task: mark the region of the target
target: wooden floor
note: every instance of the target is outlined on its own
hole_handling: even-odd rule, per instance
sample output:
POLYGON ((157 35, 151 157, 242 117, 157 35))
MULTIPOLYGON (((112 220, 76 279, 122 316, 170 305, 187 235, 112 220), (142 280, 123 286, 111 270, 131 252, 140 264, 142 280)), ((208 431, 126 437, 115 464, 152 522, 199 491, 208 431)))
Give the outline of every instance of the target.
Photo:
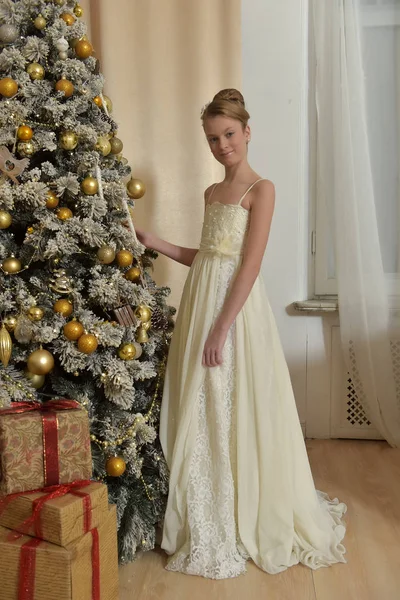
POLYGON ((347 550, 347 564, 339 564, 313 571, 301 565, 296 565, 277 575, 268 575, 249 562, 247 573, 237 578, 217 581, 165 571, 166 555, 159 549, 145 554, 134 563, 120 568, 120 600, 353 600, 400 600, 400 449, 393 449, 386 442, 345 440, 307 440, 306 444, 316 487, 348 505, 346 516, 347 528, 344 544, 347 550))

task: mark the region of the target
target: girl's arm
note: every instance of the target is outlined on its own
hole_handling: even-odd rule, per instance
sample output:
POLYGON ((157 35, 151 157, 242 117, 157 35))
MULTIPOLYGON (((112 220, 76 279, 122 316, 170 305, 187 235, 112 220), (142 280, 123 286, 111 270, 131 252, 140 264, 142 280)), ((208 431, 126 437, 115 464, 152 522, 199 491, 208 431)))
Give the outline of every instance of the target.
MULTIPOLYGON (((166 241, 149 232, 140 229, 135 227, 135 231, 138 238, 141 243, 148 248, 150 248, 186 266, 191 266, 195 257, 198 253, 198 249, 189 248, 176 245, 166 241)), ((204 196, 205 202, 212 187, 211 186, 205 190, 204 196)))
POLYGON ((229 292, 222 309, 206 342, 203 355, 203 366, 216 366, 222 363, 222 351, 229 329, 248 297, 260 270, 269 235, 275 204, 275 189, 273 183, 269 181, 262 181, 251 192, 250 208, 251 212, 249 229, 241 266, 229 292))

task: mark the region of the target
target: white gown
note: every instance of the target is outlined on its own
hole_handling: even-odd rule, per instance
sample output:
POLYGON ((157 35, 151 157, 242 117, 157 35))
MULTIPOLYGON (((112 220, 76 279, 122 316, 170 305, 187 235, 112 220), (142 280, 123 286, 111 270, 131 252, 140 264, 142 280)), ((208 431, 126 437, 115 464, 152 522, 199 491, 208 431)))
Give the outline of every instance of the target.
POLYGON ((345 549, 341 542, 345 534, 345 524, 342 518, 347 506, 315 489, 288 370, 277 328, 261 276, 257 280, 230 330, 223 351, 223 365, 211 368, 201 366, 204 345, 240 264, 249 221, 249 212, 240 205, 246 193, 237 205, 212 202, 206 208, 200 248, 187 277, 169 353, 161 411, 160 439, 170 472, 169 497, 164 521, 162 547, 170 556, 166 569, 217 579, 233 577, 246 571, 246 561, 249 557, 262 569, 272 575, 300 562, 313 569, 345 561, 345 549))

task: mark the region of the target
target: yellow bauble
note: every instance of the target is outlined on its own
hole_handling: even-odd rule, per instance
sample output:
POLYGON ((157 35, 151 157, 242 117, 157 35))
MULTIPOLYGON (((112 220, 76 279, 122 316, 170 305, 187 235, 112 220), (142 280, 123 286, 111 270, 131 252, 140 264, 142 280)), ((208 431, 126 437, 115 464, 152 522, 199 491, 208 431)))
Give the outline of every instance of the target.
POLYGON ((136 334, 136 341, 141 344, 144 343, 148 342, 149 340, 146 329, 142 326, 138 328, 136 334))
POLYGON ((107 156, 111 151, 111 145, 109 139, 104 136, 100 136, 97 141, 95 148, 97 150, 104 156, 107 156))
POLYGON ((96 337, 92 334, 85 334, 85 333, 79 337, 78 344, 78 349, 83 353, 88 354, 92 354, 97 349, 98 345, 98 341, 96 337))
POLYGON ((83 11, 82 7, 78 4, 76 4, 73 10, 74 13, 78 18, 83 16, 83 11))
POLYGON ((33 130, 28 126, 24 124, 20 126, 19 125, 17 132, 17 138, 22 141, 28 141, 32 139, 33 135, 33 130))
POLYGON ((131 267, 125 274, 125 278, 130 281, 132 282, 136 282, 140 280, 141 273, 140 269, 136 267, 131 267))
POLYGON ((107 459, 106 464, 106 471, 108 476, 115 477, 119 477, 125 472, 126 468, 126 463, 122 457, 115 456, 107 459))
POLYGON ((0 230, 2 229, 6 229, 11 226, 12 222, 12 218, 11 214, 4 210, 0 210, 0 230))
POLYGON ((66 0, 54 0, 54 2, 57 6, 62 7, 60 6, 64 6, 66 0))
POLYGON ((71 210, 67 207, 60 207, 57 212, 57 218, 63 221, 67 220, 73 217, 73 214, 71 210))
POLYGON ((49 190, 47 195, 46 206, 47 208, 52 209, 53 209, 57 207, 59 203, 59 199, 56 195, 52 190, 49 190))
POLYGON ((121 152, 122 152, 123 147, 123 143, 122 142, 119 138, 115 137, 113 137, 108 141, 110 141, 111 149, 111 153, 114 154, 118 154, 121 152))
POLYGON ((13 315, 8 315, 10 316, 5 317, 3 321, 6 327, 9 332, 14 331, 18 323, 18 321, 17 317, 13 315))
POLYGON ((100 96, 96 96, 93 98, 93 102, 99 107, 103 106, 102 105, 102 100, 100 96))
POLYGON ((64 92, 64 95, 66 98, 71 97, 74 91, 74 87, 73 83, 64 77, 63 77, 55 84, 55 89, 58 91, 64 92))
POLYGON ((37 375, 45 375, 51 371, 54 366, 54 359, 51 353, 41 348, 31 353, 27 361, 27 368, 30 373, 37 375))
POLYGON ((10 274, 16 273, 20 271, 21 271, 22 267, 21 263, 18 259, 14 257, 10 257, 10 258, 5 259, 1 265, 3 270, 4 271, 10 274))
POLYGON ((40 307, 36 306, 32 306, 28 311, 27 315, 30 320, 33 321, 39 321, 43 318, 44 314, 44 310, 40 307))
POLYGON ((137 318, 144 323, 150 321, 152 313, 149 307, 145 305, 140 305, 135 309, 134 313, 137 318))
POLYGON ((65 299, 59 299, 54 303, 53 308, 54 312, 58 313, 65 317, 67 317, 71 315, 73 311, 73 305, 69 300, 65 299))
POLYGON ((66 150, 71 150, 75 149, 78 143, 78 137, 74 132, 70 130, 66 130, 61 133, 59 139, 59 143, 61 147, 62 148, 66 150))
POLYGON ((133 260, 133 255, 130 251, 123 249, 117 253, 116 257, 116 261, 119 267, 128 267, 132 264, 133 260))
POLYGON ((45 381, 45 376, 32 373, 27 369, 24 370, 24 375, 30 382, 30 383, 34 389, 38 389, 42 387, 44 385, 45 381))
POLYGON ((110 246, 104 246, 98 249, 97 256, 99 260, 102 264, 108 264, 112 263, 115 258, 115 250, 110 246))
POLYGON ((3 321, 0 331, 0 360, 6 368, 11 357, 12 349, 12 340, 10 335, 3 321))
POLYGON ((75 18, 71 13, 70 13, 65 12, 60 15, 60 18, 64 20, 65 23, 69 26, 73 25, 76 19, 75 18))
POLYGON ((87 176, 81 183, 81 188, 82 192, 86 195, 93 195, 97 193, 98 191, 98 183, 97 179, 91 176, 87 176))
POLYGON ((122 360, 129 361, 134 359, 136 355, 136 348, 134 344, 132 343, 125 343, 120 347, 118 351, 118 355, 122 360))
POLYGON ((0 80, 0 94, 8 98, 13 96, 17 93, 18 89, 18 85, 16 81, 13 79, 9 77, 5 77, 0 80))
POLYGON ((32 62, 34 63, 29 64, 27 68, 27 72, 31 78, 31 79, 36 80, 40 80, 44 79, 45 74, 45 70, 42 65, 36 62, 32 62))
POLYGON ((140 179, 135 178, 131 178, 127 185, 127 191, 130 198, 134 199, 138 199, 142 197, 144 195, 146 190, 145 185, 140 179))
POLYGON ((63 331, 64 334, 67 339, 71 341, 75 341, 79 339, 83 334, 84 332, 84 328, 82 324, 76 320, 72 320, 64 326, 63 331))
POLYGON ((107 96, 103 94, 104 101, 107 109, 108 113, 111 113, 113 108, 112 102, 110 98, 107 96))
POLYGON ((22 142, 22 141, 17 144, 17 150, 19 154, 25 157, 28 157, 33 155, 35 151, 35 147, 32 141, 26 141, 22 142))
POLYGON ((85 59, 91 56, 93 52, 93 48, 91 44, 88 40, 82 39, 75 44, 75 49, 74 47, 75 52, 78 57, 78 58, 85 59))
POLYGON ((40 15, 35 18, 34 23, 35 28, 39 29, 37 30, 42 30, 46 27, 47 23, 45 18, 41 15, 40 15))

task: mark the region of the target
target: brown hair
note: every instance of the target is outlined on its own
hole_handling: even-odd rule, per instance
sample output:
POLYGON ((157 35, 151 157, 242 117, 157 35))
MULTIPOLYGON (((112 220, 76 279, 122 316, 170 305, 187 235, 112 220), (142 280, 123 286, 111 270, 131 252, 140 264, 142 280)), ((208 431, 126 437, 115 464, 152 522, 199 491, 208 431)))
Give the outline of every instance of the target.
POLYGON ((242 123, 243 128, 245 128, 249 120, 250 116, 245 107, 245 102, 242 94, 237 89, 225 89, 220 91, 214 96, 213 100, 204 107, 201 114, 201 119, 204 125, 205 120, 208 118, 222 115, 226 117, 236 119, 242 123))

